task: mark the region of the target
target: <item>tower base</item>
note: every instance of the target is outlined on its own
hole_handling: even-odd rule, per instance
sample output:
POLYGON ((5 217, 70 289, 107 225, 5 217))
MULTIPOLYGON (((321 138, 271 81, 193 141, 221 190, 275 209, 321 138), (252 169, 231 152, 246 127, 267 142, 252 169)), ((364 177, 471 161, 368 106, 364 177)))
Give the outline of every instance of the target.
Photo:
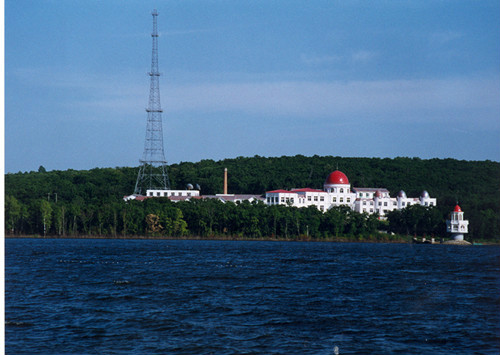
POLYGON ((464 239, 464 235, 461 233, 453 233, 451 237, 451 240, 458 241, 463 241, 464 239))

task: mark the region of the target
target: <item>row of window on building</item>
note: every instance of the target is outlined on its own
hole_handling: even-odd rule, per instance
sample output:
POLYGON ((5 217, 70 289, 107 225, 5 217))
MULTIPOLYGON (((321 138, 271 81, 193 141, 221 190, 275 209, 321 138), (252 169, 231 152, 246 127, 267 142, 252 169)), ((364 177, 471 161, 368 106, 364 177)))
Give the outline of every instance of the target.
POLYGON ((152 197, 166 197, 185 196, 183 197, 199 196, 199 191, 195 190, 148 190, 147 192, 147 196, 152 197))
MULTIPOLYGON (((291 197, 281 197, 280 201, 278 197, 274 197, 270 196, 272 197, 267 197, 267 203, 270 204, 276 204, 280 202, 281 200, 281 203, 295 203, 295 198, 291 197)), ((307 196, 307 201, 309 202, 313 201, 318 202, 324 202, 326 197, 322 196, 307 196)), ((298 198, 299 203, 305 203, 305 198, 298 198)), ((336 203, 337 201, 337 197, 332 197, 332 203, 336 203)), ((346 203, 350 203, 352 198, 348 197, 345 200, 346 203)), ((339 202, 342 203, 344 202, 344 197, 339 197, 339 202)))

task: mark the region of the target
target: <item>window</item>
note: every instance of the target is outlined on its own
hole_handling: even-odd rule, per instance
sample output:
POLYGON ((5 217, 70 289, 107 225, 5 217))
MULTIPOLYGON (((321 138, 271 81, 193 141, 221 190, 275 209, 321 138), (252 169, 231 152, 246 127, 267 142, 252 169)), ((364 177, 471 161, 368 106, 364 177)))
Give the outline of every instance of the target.
POLYGON ((314 196, 314 201, 318 201, 318 196, 314 196))
POLYGON ((346 193, 349 193, 349 188, 347 188, 346 191, 346 193))
POLYGON ((384 202, 384 206, 387 206, 388 205, 387 202, 384 202))
POLYGON ((320 201, 324 201, 324 196, 320 196, 320 201))
POLYGON ((373 206, 374 204, 374 202, 372 201, 370 201, 370 205, 373 206))
POLYGON ((343 201, 343 197, 340 197, 340 201, 338 202, 342 203, 343 201))
POLYGON ((370 213, 373 213, 373 208, 371 208, 370 211, 370 213))
POLYGON ((346 201, 347 202, 349 203, 350 202, 350 198, 347 198, 346 201))
POLYGON ((149 196, 153 196, 153 192, 149 192, 149 196))
POLYGON ((432 206, 433 206, 433 202, 430 202, 429 205, 432 206))
POLYGON ((332 200, 332 202, 336 202, 336 197, 333 197, 332 200))
POLYGON ((402 206, 404 207, 405 206, 405 202, 402 202, 402 206))
POLYGON ((281 202, 285 202, 284 197, 281 197, 281 202))
POLYGON ((383 204, 380 202, 378 202, 378 206, 381 206, 383 204))
POLYGON ((393 206, 396 206, 397 204, 397 202, 395 201, 393 201, 393 206))
POLYGON ((340 188, 340 193, 344 193, 344 189, 342 188, 340 188))
POLYGON ((188 191, 187 196, 191 196, 191 193, 189 192, 188 191))
POLYGON ((308 201, 311 201, 311 196, 309 196, 307 197, 308 201))
POLYGON ((294 198, 290 198, 290 202, 293 203, 294 203, 294 198))
POLYGON ((363 201, 363 205, 366 205, 366 201, 363 201))
POLYGON ((161 196, 160 192, 157 192, 157 196, 161 196))
POLYGON ((320 207, 321 212, 322 211, 324 211, 324 207, 322 204, 320 207))

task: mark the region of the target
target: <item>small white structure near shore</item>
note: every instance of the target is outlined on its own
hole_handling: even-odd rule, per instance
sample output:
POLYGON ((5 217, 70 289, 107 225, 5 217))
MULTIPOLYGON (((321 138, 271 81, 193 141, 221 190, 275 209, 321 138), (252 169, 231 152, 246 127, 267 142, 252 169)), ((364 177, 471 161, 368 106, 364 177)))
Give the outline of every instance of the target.
POLYGON ((464 234, 468 233, 468 227, 469 221, 464 219, 464 213, 461 209, 459 205, 457 204, 454 209, 454 210, 450 215, 450 219, 446 221, 447 228, 447 232, 451 234, 451 240, 458 241, 464 241, 464 234))

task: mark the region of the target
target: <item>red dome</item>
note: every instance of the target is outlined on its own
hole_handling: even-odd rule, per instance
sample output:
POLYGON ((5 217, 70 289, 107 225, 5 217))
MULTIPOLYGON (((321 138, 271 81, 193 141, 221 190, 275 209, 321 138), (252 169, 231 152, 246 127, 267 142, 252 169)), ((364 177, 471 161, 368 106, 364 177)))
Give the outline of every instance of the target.
POLYGON ((331 173, 330 173, 325 182, 325 185, 334 184, 349 184, 349 181, 347 177, 343 172, 337 170, 331 173))
POLYGON ((454 212, 462 212, 462 211, 459 205, 457 204, 454 209, 454 212))

